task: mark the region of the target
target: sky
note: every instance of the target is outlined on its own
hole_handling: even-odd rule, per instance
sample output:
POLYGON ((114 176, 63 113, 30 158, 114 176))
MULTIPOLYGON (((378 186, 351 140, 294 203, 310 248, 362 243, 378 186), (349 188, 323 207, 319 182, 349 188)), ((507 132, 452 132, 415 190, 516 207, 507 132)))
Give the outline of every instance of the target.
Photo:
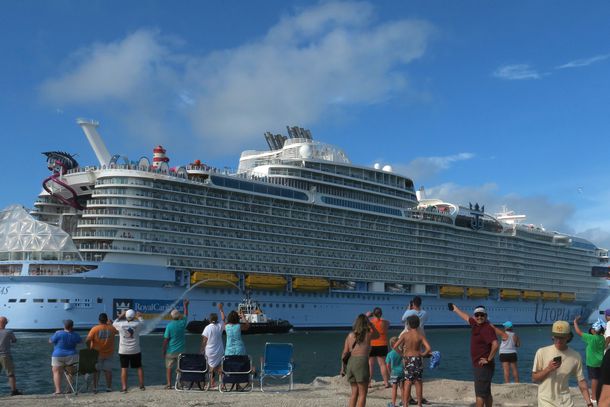
POLYGON ((212 166, 237 168, 240 151, 266 148, 263 132, 286 133, 286 125, 310 128, 315 139, 342 147, 354 164, 370 166, 377 162, 413 179, 417 188, 424 186, 428 196, 463 205, 479 202, 492 214, 504 207, 527 216, 527 222, 589 239, 601 247, 610 248, 610 189, 607 183, 610 123, 610 2, 590 1, 585 7, 574 1, 388 1, 362 2, 265 0, 221 2, 183 1, 61 1, 5 0, 0 3, 0 139, 4 148, 0 208, 17 203, 31 208, 48 173, 42 151, 62 150, 75 155, 81 166, 98 163, 75 119, 82 117, 100 121, 99 130, 111 154, 120 154, 132 160, 151 155, 157 143, 166 147, 171 165, 183 165, 198 159, 212 166))

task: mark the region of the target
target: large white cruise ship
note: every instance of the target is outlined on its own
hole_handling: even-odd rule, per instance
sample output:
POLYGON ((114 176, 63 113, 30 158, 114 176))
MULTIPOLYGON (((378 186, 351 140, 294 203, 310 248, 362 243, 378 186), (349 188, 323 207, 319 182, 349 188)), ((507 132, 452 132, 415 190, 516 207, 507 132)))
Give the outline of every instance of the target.
POLYGON ((381 306, 385 317, 397 325, 410 299, 419 295, 430 315, 428 326, 460 325, 464 323, 445 307, 449 300, 468 310, 479 304, 486 306, 493 322, 509 319, 516 324, 548 324, 558 319, 571 320, 576 314, 590 315, 607 295, 608 287, 601 275, 607 275, 608 252, 583 239, 524 224, 521 216, 506 212, 494 218, 477 203, 465 207, 417 195, 412 180, 394 173, 390 167, 352 165, 343 150, 314 140, 308 130, 288 127, 288 137, 266 133, 269 151, 243 151, 236 174, 211 168, 199 162, 171 168, 164 147, 156 146, 152 159, 144 157, 135 162, 109 153, 93 121, 78 120, 99 160, 98 166, 80 166, 70 153, 46 152, 51 175, 43 181, 43 189, 31 212, 16 204, 0 212, 0 314, 8 316, 14 330, 47 330, 59 328, 63 319, 72 319, 77 327, 91 327, 101 311, 114 315, 128 307, 144 312, 158 329, 164 325, 163 313, 185 294, 191 301, 191 318, 203 319, 222 301, 228 309, 235 308, 247 292, 258 301, 271 317, 289 320, 297 329, 348 327, 359 313, 381 306))

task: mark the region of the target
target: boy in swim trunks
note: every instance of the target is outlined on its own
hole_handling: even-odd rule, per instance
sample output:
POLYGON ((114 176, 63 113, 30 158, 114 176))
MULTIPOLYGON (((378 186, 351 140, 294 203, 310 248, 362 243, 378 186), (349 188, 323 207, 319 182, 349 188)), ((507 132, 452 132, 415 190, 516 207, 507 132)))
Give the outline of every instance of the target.
POLYGON ((401 355, 402 349, 394 350, 394 344, 398 341, 398 337, 392 337, 389 342, 390 346, 392 349, 387 355, 385 360, 389 378, 389 382, 392 387, 392 402, 388 404, 388 407, 395 407, 397 406, 396 402, 398 389, 402 388, 404 380, 403 365, 403 360, 401 355))
POLYGON ((398 349, 402 346, 403 351, 404 375, 405 380, 403 384, 402 393, 403 406, 408 405, 412 384, 415 384, 416 395, 417 399, 417 405, 422 407, 423 382, 422 384, 423 365, 422 358, 431 353, 431 347, 426 339, 418 329, 420 321, 416 315, 411 315, 406 319, 410 330, 402 332, 398 340, 392 348, 398 349), (424 350, 422 353, 422 345, 424 350))

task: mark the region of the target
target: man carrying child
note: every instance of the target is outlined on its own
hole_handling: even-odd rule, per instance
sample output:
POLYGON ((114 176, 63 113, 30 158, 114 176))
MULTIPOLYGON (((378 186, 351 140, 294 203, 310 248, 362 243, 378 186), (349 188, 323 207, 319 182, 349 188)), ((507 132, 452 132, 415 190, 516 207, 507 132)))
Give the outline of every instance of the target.
POLYGON ((423 357, 431 354, 431 348, 425 337, 418 329, 420 321, 416 315, 412 315, 407 318, 408 331, 403 331, 393 347, 395 349, 400 349, 402 346, 402 352, 404 367, 404 383, 402 389, 402 398, 404 406, 408 405, 412 384, 415 384, 416 395, 417 399, 417 405, 422 407, 423 382, 422 384, 423 368, 423 357))

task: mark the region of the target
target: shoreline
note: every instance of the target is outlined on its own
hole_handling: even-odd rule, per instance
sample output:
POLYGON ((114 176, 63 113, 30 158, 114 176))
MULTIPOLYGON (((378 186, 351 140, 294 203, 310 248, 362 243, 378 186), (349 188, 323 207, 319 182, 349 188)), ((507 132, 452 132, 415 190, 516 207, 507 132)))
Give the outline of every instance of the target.
MULTIPOLYGON (((293 406, 302 407, 332 407, 346 404, 350 393, 350 388, 345 379, 339 376, 332 377, 318 377, 310 384, 295 383, 292 391, 279 393, 271 391, 261 393, 256 380, 254 384, 254 391, 250 393, 221 393, 217 391, 204 391, 181 392, 166 389, 159 385, 151 386, 142 391, 135 387, 126 393, 116 391, 94 394, 89 391, 73 395, 69 394, 59 396, 44 394, 0 397, 0 405, 10 400, 11 407, 39 407, 42 402, 47 407, 71 405, 82 406, 111 406, 129 404, 138 406, 179 405, 193 406, 198 405, 213 406, 228 405, 242 407, 258 406, 273 407, 293 406)), ((424 397, 436 406, 461 407, 472 406, 475 400, 473 382, 443 379, 424 381, 424 397)), ((537 385, 529 383, 517 384, 491 384, 495 407, 528 407, 537 405, 537 385)), ((382 382, 373 382, 367 398, 367 406, 378 407, 386 407, 391 400, 391 389, 385 389, 382 382)), ((586 406, 577 387, 572 387, 571 391, 575 407, 586 406)), ((288 389, 287 385, 277 388, 288 389)))

